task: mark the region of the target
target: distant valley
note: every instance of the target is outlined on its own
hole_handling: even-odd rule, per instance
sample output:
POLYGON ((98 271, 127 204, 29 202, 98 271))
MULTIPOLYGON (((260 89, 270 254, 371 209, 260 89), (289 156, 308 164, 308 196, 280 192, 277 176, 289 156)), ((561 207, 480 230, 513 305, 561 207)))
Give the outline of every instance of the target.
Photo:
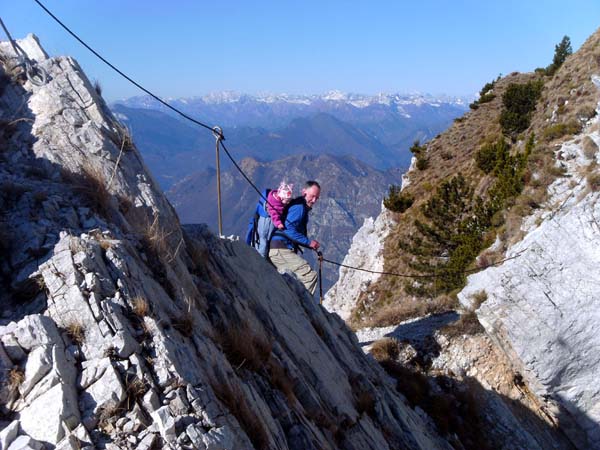
MULTIPOLYGON (((269 96, 255 97, 230 93, 223 93, 190 99, 170 100, 171 104, 205 123, 218 125, 223 128, 227 147, 246 173, 260 189, 276 186, 284 178, 296 184, 298 194, 302 183, 308 179, 317 179, 323 186, 323 195, 316 207, 310 223, 312 236, 322 242, 328 258, 339 261, 343 259, 354 235, 366 217, 375 216, 380 212, 382 200, 390 184, 398 184, 411 159, 409 148, 416 138, 424 142, 440 133, 467 110, 468 101, 460 99, 440 99, 429 96, 408 96, 394 95, 362 96, 334 92, 321 96, 269 96)), ((209 132, 185 121, 149 97, 137 97, 112 105, 112 110, 129 129, 149 168, 175 207, 183 223, 207 223, 215 231, 217 227, 215 157, 215 139, 209 132)), ((222 154, 222 193, 224 234, 243 235, 247 221, 259 196, 222 154)), ((326 289, 337 279, 338 268, 328 265, 324 275, 326 289)))
MULTIPOLYGON (((349 248, 353 237, 365 218, 378 215, 381 210, 381 201, 389 185, 399 183, 402 171, 397 169, 380 171, 352 157, 325 155, 297 155, 271 162, 259 162, 251 158, 243 159, 239 165, 258 187, 276 187, 281 179, 285 179, 295 184, 295 194, 299 195, 303 183, 309 179, 316 179, 322 184, 322 196, 311 213, 309 224, 309 234, 322 243, 322 249, 328 259, 341 261, 349 248)), ((208 169, 187 177, 175 185, 167 193, 183 223, 208 223, 213 230, 217 230, 216 174, 214 169, 208 169)), ((243 236, 259 196, 235 169, 222 173, 223 233, 243 236)), ((338 267, 329 265, 324 268, 325 289, 331 286, 338 276, 338 267)))

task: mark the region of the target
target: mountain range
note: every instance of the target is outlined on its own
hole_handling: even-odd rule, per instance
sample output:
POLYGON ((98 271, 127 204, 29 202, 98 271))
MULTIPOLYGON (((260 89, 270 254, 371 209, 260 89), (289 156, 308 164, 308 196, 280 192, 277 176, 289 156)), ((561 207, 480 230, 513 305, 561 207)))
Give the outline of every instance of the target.
MULTIPOLYGON (((256 97, 226 93, 198 98, 170 100, 171 104, 188 114, 210 124, 217 124, 223 128, 227 144, 236 159, 249 156, 261 161, 271 161, 301 153, 322 154, 327 153, 342 156, 352 156, 377 168, 407 167, 411 156, 408 149, 415 139, 428 140, 443 130, 466 110, 466 99, 440 99, 429 96, 382 95, 373 97, 335 93, 322 96, 268 96, 256 97)), ((150 97, 144 96, 121 101, 112 105, 112 110, 130 129, 146 161, 162 186, 167 189, 177 180, 195 171, 214 166, 214 138, 204 130, 179 120, 178 116, 150 97)))

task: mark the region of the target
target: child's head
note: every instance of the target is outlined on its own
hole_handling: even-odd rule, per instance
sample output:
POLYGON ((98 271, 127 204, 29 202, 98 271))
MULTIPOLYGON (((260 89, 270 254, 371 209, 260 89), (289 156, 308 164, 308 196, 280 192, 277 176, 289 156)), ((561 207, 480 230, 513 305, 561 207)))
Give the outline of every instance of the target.
POLYGON ((282 181, 277 191, 277 195, 281 202, 285 204, 289 203, 291 201, 293 190, 293 184, 288 184, 284 181, 282 181))

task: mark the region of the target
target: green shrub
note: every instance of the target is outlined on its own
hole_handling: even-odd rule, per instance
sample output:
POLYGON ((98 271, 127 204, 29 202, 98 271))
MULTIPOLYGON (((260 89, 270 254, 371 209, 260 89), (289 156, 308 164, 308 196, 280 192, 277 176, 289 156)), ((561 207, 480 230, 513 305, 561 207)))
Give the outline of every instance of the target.
POLYGON ((427 149, 425 145, 420 145, 420 140, 415 140, 413 144, 409 149, 417 159, 416 164, 416 168, 419 170, 426 170, 429 166, 429 162, 425 155, 427 149))
POLYGON ((406 292, 410 295, 422 297, 447 294, 465 285, 467 268, 473 264, 478 254, 491 243, 492 235, 489 231, 497 224, 498 213, 514 200, 523 188, 527 160, 534 146, 533 134, 528 140, 524 152, 511 155, 508 143, 502 137, 496 142, 485 146, 476 157, 481 168, 494 176, 495 180, 484 197, 474 194, 474 189, 461 174, 441 183, 434 195, 420 208, 425 220, 414 220, 416 231, 409 239, 398 244, 407 256, 408 265, 417 272, 436 275, 430 279, 419 280, 419 283, 409 283, 405 285, 406 292))
POLYGON ((417 139, 410 148, 409 150, 418 158, 423 157, 423 156, 426 151, 426 146, 424 145, 420 145, 420 141, 417 139))
POLYGON ((574 120, 564 123, 558 123, 550 126, 544 130, 543 135, 544 139, 548 141, 562 137, 566 135, 573 135, 579 133, 581 130, 581 124, 574 120))
POLYGON ((470 108, 474 110, 478 108, 481 104, 489 102, 493 100, 496 96, 492 91, 494 87, 497 80, 492 80, 494 81, 486 83, 480 91, 479 95, 479 99, 469 105, 470 108))
POLYGON ((535 109, 537 101, 541 95, 543 83, 540 79, 523 84, 510 83, 502 97, 503 105, 503 110, 500 117, 500 124, 504 133, 510 136, 515 136, 529 127, 532 113, 535 109))
POLYGON ((426 170, 429 166, 429 160, 425 158, 417 158, 416 164, 416 168, 419 170, 426 170))
POLYGON ((412 206, 414 201, 414 197, 410 194, 401 192, 400 186, 395 185, 391 185, 389 189, 388 195, 383 201, 385 207, 390 211, 402 213, 412 206))
POLYGON ((492 143, 488 143, 481 147, 475 156, 477 167, 487 174, 493 171, 496 165, 498 157, 498 150, 496 144, 492 143))

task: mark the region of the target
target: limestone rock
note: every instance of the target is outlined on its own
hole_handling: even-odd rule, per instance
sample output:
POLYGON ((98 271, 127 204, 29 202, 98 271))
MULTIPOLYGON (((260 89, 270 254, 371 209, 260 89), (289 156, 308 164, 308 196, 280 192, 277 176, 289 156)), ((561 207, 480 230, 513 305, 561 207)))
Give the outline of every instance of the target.
POLYGON ((0 449, 5 449, 9 448, 10 444, 14 441, 18 434, 19 428, 19 420, 13 420, 10 424, 0 431, 0 449))
POLYGON ((7 449, 10 450, 43 450, 44 446, 42 443, 35 440, 28 436, 21 435, 16 438, 7 449))
POLYGON ((600 259, 597 244, 600 234, 598 223, 600 212, 598 191, 587 192, 585 179, 577 172, 589 163, 585 148, 579 143, 592 141, 597 146, 600 141, 596 117, 580 136, 564 143, 558 151, 563 157, 562 163, 573 177, 558 179, 548 188, 552 196, 548 204, 555 205, 553 212, 543 209, 528 219, 523 227, 527 233, 523 240, 508 250, 507 256, 518 256, 501 265, 470 276, 466 287, 458 296, 465 306, 478 291, 486 291, 487 299, 477 312, 480 322, 499 345, 512 359, 517 369, 538 397, 559 405, 561 425, 578 448, 596 448, 600 446, 600 402, 600 380, 595 375, 600 368, 600 358, 596 350, 600 343, 596 325, 600 319, 600 305, 597 289, 600 279, 597 269, 600 259))
MULTIPOLYGON (((349 252, 343 261, 344 265, 361 268, 377 272, 383 271, 384 265, 382 252, 385 239, 394 223, 391 213, 383 208, 382 212, 375 220, 371 218, 365 219, 364 223, 354 237, 349 252)), ((327 292, 324 301, 324 306, 330 311, 339 314, 342 319, 348 320, 361 292, 366 291, 370 284, 377 280, 380 275, 367 272, 357 271, 340 267, 339 281, 327 292)))

